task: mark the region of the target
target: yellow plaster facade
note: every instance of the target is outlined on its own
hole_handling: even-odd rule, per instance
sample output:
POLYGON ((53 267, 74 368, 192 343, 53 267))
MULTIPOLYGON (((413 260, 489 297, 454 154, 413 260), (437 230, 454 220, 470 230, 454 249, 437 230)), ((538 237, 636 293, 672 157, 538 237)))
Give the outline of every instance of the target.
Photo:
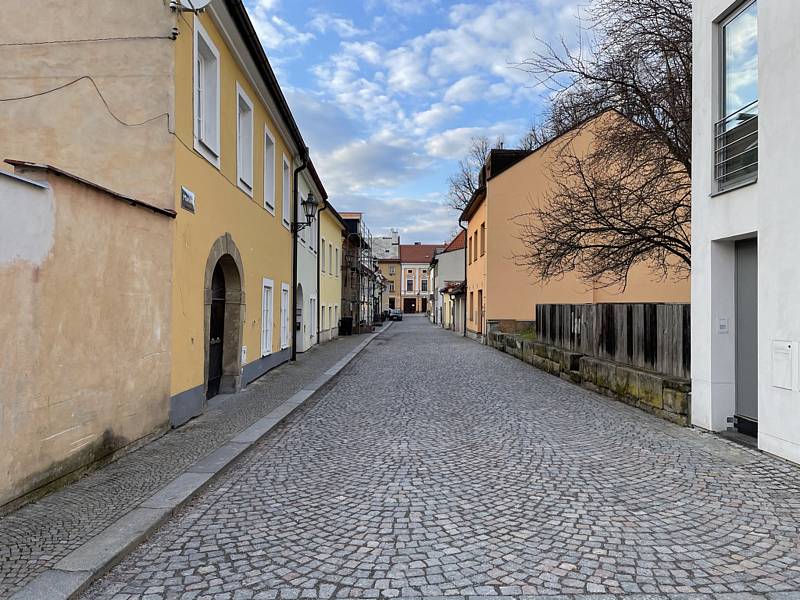
POLYGON ((318 321, 320 330, 320 341, 325 341, 338 337, 338 322, 341 315, 342 287, 341 263, 342 257, 342 237, 345 230, 344 224, 332 211, 330 206, 319 213, 320 233, 320 249, 325 243, 324 264, 322 252, 319 256, 319 263, 320 317, 318 321))
POLYGON ((172 396, 203 386, 207 367, 204 363, 205 311, 204 299, 206 263, 215 240, 229 233, 241 256, 244 299, 242 338, 242 369, 261 359, 263 281, 267 278, 273 282, 271 354, 286 348, 281 339, 281 285, 288 285, 291 302, 291 232, 283 221, 291 221, 291 215, 283 215, 283 158, 293 166, 292 151, 250 78, 236 58, 212 16, 206 11, 193 19, 179 20, 180 34, 176 43, 175 96, 175 201, 178 212, 174 241, 173 322, 172 348, 173 364, 171 384, 172 396), (201 25, 219 52, 220 91, 219 96, 219 168, 193 149, 194 127, 193 87, 194 29, 197 23, 201 25), (237 121, 238 107, 237 86, 242 89, 253 103, 253 194, 246 193, 237 183, 237 121), (265 129, 275 142, 274 212, 265 209, 265 129), (180 209, 182 187, 195 193, 196 213, 180 209))

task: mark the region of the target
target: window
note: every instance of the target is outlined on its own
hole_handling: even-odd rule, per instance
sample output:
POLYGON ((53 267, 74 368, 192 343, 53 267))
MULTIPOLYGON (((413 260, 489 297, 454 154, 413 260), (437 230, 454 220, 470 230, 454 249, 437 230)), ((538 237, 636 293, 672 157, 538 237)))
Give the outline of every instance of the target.
POLYGON ((275 163, 276 159, 275 152, 275 142, 269 130, 265 126, 265 133, 264 138, 265 142, 264 163, 264 207, 274 215, 275 207, 275 163))
POLYGON ((326 239, 322 238, 321 243, 321 253, 320 258, 321 272, 324 273, 326 272, 325 266, 326 264, 326 247, 325 240, 326 239))
POLYGON ((395 292, 395 283, 392 281, 390 281, 389 284, 389 292, 395 292))
POLYGON ((389 268, 389 274, 390 276, 394 276, 396 271, 395 272, 395 267, 394 265, 390 265, 389 268))
POLYGON ((338 314, 339 309, 338 305, 334 305, 334 321, 331 323, 331 327, 338 327, 338 314))
POLYGON ((414 286, 414 282, 413 278, 410 274, 408 277, 407 275, 406 286, 406 291, 409 292, 413 292, 414 286))
POLYGON ((253 186, 253 105, 249 98, 237 82, 237 175, 239 187, 248 194, 252 196, 253 186))
POLYGON ((284 349, 289 346, 289 314, 290 310, 289 303, 289 285, 285 283, 281 285, 281 334, 281 348, 284 349))
POLYGON ((272 352, 273 305, 273 281, 264 277, 262 284, 262 313, 261 336, 261 357, 266 356, 272 352))
POLYGON ((195 16, 194 27, 194 147, 203 156, 216 166, 220 166, 219 155, 220 151, 219 130, 220 111, 219 92, 220 85, 219 60, 219 53, 197 17, 195 16))
POLYGON ((723 117, 715 126, 715 177, 719 190, 756 180, 758 168, 758 48, 757 1, 745 4, 721 22, 721 52, 722 60, 720 109, 723 117))
POLYGON ((485 223, 482 223, 480 229, 480 256, 484 256, 485 254, 485 234, 486 230, 485 223))
POLYGON ((474 292, 471 291, 469 295, 469 308, 470 320, 474 322, 475 321, 474 308, 474 292))
POLYGON ((329 273, 333 275, 334 274, 333 267, 333 251, 332 244, 329 243, 328 249, 329 269, 329 273))
POLYGON ((291 185, 290 166, 286 156, 283 156, 283 167, 282 190, 282 221, 285 227, 290 228, 290 205, 291 207, 290 199, 291 185))
POLYGON ((473 260, 477 262, 478 256, 478 235, 477 230, 476 232, 473 236, 473 242, 474 246, 473 249, 473 260))
POLYGON ((332 307, 329 306, 328 309, 328 316, 329 322, 331 327, 333 327, 333 311, 332 307))
POLYGON ((316 319, 317 315, 316 308, 316 298, 310 298, 309 306, 310 318, 309 320, 310 336, 313 339, 316 335, 316 319))
POLYGON ((428 282, 427 278, 423 278, 421 281, 421 291, 423 292, 427 292, 428 290, 428 282))
POLYGON ((339 277, 340 268, 339 261, 339 250, 337 247, 335 250, 335 277, 339 277))

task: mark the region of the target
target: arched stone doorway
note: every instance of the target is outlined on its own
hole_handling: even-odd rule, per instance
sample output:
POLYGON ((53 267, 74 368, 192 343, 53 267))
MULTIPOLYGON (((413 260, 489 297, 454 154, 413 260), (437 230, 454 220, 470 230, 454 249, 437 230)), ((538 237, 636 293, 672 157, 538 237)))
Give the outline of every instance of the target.
POLYGON ((241 256, 230 234, 225 234, 214 242, 206 264, 204 298, 205 302, 204 353, 204 385, 206 400, 220 393, 231 393, 241 390, 241 346, 245 297, 242 281, 244 277, 241 256))
MULTIPOLYGON (((304 299, 302 284, 298 283, 296 291, 296 313, 294 323, 296 335, 297 351, 302 352, 306 351, 305 334, 303 325, 304 299)), ((290 335, 295 333, 291 332, 290 335)))

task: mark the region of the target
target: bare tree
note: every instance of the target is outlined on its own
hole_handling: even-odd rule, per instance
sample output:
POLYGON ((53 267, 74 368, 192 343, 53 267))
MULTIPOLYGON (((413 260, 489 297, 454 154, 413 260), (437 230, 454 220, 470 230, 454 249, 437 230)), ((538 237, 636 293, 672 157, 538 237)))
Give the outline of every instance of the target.
POLYGON ((480 172, 488 154, 492 148, 501 148, 504 142, 502 136, 497 136, 493 146, 485 135, 471 138, 471 144, 464 158, 459 161, 458 171, 449 177, 448 203, 451 207, 460 211, 464 209, 480 185, 480 172))
POLYGON ((581 124, 610 108, 618 110, 626 119, 609 119, 589 151, 579 155, 567 150, 553 173, 554 188, 529 215, 522 228, 525 251, 516 259, 544 281, 575 269, 585 280, 603 285, 624 284, 633 265, 644 263, 663 276, 687 273, 690 262, 689 225, 691 216, 690 195, 691 155, 691 0, 594 0, 587 10, 589 27, 581 28, 578 46, 562 41, 559 45, 542 44, 542 50, 520 65, 551 92, 551 102, 544 130, 551 137, 570 131, 579 133, 581 124))

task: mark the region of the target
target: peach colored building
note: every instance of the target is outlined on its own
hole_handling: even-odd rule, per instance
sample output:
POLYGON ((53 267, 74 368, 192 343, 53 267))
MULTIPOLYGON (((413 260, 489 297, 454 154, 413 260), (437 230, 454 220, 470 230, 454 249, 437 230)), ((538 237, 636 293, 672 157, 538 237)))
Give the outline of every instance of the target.
POLYGON ((553 164, 566 146, 579 154, 587 150, 604 119, 625 117, 610 111, 588 121, 579 130, 555 139, 533 151, 509 150, 492 150, 486 161, 481 176, 482 185, 475 193, 459 219, 467 222, 467 334, 482 340, 491 326, 506 328, 527 328, 535 319, 536 304, 563 303, 635 302, 673 302, 688 303, 690 299, 690 279, 661 279, 644 265, 638 265, 631 270, 624 292, 614 288, 592 288, 572 273, 546 283, 540 283, 522 267, 516 265, 513 257, 523 251, 519 237, 522 233, 519 215, 529 213, 533 204, 540 202, 552 185, 553 164))
POLYGON ((408 245, 400 245, 400 257, 402 272, 402 306, 400 306, 404 313, 427 313, 429 306, 429 271, 432 258, 443 249, 445 245, 423 244, 418 242, 408 245))

